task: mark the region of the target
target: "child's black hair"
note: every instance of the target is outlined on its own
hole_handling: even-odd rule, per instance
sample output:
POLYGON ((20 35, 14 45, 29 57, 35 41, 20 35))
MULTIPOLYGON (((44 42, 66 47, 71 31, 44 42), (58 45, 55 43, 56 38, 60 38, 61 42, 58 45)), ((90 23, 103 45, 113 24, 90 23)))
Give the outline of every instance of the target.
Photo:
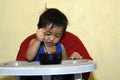
POLYGON ((47 8, 45 12, 43 12, 39 18, 39 21, 37 25, 38 27, 38 29, 43 27, 47 27, 46 26, 51 24, 51 29, 54 27, 58 26, 62 26, 64 29, 65 32, 68 22, 67 18, 62 12, 55 8, 47 8))

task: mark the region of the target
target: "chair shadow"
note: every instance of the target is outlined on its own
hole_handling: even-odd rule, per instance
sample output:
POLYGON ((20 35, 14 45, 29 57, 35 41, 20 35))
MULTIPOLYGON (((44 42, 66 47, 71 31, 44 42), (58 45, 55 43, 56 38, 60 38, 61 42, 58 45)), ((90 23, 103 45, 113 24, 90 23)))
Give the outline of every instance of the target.
POLYGON ((4 76, 6 77, 2 77, 0 80, 14 80, 14 77, 12 76, 4 76))
POLYGON ((89 80, 96 80, 96 79, 93 72, 91 72, 90 75, 89 80))

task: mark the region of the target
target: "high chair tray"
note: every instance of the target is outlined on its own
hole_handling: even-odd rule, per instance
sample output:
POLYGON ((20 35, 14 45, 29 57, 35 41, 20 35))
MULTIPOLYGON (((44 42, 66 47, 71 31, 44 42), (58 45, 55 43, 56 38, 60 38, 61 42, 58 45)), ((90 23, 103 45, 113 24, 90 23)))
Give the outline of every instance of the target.
POLYGON ((82 60, 63 60, 61 64, 57 64, 45 65, 40 65, 39 62, 35 62, 19 61, 11 61, 3 63, 0 64, 0 75, 53 75, 60 74, 58 75, 63 74, 71 74, 82 73, 94 71, 96 68, 96 63, 94 61, 85 59, 80 59, 82 60))

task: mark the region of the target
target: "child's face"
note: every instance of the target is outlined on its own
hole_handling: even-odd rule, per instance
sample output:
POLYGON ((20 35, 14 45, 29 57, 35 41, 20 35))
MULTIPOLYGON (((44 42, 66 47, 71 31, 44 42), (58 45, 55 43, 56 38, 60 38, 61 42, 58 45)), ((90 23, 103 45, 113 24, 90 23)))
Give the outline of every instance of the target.
POLYGON ((45 31, 45 40, 44 38, 45 42, 45 45, 49 47, 52 46, 54 46, 58 43, 61 38, 63 34, 63 27, 59 26, 57 26, 51 29, 51 25, 46 26, 45 28, 43 28, 45 31))

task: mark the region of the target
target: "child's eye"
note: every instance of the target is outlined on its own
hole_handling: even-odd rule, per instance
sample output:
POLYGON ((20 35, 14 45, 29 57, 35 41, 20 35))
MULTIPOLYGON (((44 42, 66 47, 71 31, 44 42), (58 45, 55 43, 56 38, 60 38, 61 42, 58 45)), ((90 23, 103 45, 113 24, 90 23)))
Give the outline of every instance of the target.
POLYGON ((47 37, 48 36, 52 35, 50 33, 46 33, 47 37))
POLYGON ((57 34, 59 35, 56 35, 57 38, 61 37, 61 35, 57 34))

